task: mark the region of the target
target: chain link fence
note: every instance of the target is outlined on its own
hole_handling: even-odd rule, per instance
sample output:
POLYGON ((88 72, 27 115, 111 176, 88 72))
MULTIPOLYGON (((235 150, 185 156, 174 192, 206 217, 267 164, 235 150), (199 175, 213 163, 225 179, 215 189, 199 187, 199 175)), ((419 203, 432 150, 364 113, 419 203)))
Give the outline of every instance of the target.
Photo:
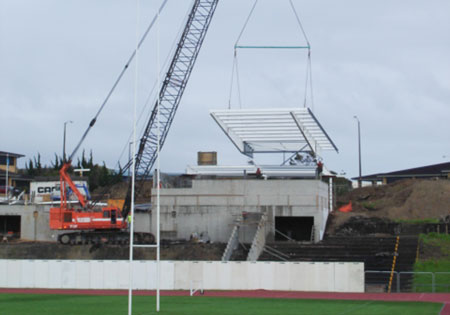
POLYGON ((410 292, 446 293, 450 292, 450 272, 404 272, 406 271, 399 272, 367 270, 365 271, 366 287, 366 292, 388 292, 390 277, 391 273, 393 273, 391 288, 391 293, 410 292))

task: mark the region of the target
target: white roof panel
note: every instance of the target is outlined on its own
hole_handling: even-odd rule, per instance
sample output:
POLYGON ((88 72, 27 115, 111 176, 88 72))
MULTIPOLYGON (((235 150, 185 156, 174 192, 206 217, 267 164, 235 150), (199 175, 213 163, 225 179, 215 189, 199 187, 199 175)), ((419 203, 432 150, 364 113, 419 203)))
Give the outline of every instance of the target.
POLYGON ((227 110, 212 110, 210 114, 230 139, 241 152, 250 156, 254 153, 264 153, 310 151, 316 153, 320 151, 330 150, 339 151, 318 121, 309 108, 302 108, 298 109, 290 108, 283 109, 249 109, 227 110))

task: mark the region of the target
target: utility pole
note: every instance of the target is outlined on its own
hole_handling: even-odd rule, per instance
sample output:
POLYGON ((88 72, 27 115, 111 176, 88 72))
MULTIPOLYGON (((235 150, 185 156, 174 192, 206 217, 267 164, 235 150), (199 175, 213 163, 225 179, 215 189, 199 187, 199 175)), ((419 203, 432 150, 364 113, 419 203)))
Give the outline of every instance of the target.
POLYGON ((66 155, 65 151, 66 141, 66 127, 67 123, 73 123, 73 121, 69 120, 67 121, 65 121, 64 124, 63 142, 63 162, 66 162, 66 155))
POLYGON ((354 118, 357 120, 358 126, 358 143, 359 161, 359 172, 358 187, 361 188, 362 184, 362 176, 361 159, 361 143, 360 126, 360 122, 357 116, 355 114, 354 118))

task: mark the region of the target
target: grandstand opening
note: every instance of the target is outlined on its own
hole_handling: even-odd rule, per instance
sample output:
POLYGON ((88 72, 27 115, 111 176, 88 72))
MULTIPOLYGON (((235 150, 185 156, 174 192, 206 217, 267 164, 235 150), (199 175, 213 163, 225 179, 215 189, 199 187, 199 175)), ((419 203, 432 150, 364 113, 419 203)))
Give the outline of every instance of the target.
POLYGON ((298 241, 312 241, 312 234, 314 223, 314 217, 281 216, 277 216, 275 219, 275 227, 276 231, 275 236, 275 241, 287 241, 291 239, 298 241))
POLYGON ((3 236, 15 237, 20 238, 21 226, 21 217, 17 215, 1 215, 0 218, 0 235, 3 236))

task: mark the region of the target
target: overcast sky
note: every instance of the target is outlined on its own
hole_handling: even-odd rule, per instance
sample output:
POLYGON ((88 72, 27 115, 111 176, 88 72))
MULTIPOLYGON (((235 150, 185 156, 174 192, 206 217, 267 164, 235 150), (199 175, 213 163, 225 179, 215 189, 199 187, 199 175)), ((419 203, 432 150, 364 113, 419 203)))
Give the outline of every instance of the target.
MULTIPOLYGON (((389 171, 449 161, 450 157, 449 135, 450 131, 450 2, 446 0, 413 1, 342 1, 326 0, 312 1, 294 0, 295 4, 312 47, 314 113, 339 149, 339 153, 324 153, 325 166, 349 177, 358 175, 357 125, 353 116, 357 115, 361 121, 363 174, 389 171)), ((55 153, 62 154, 63 123, 69 119, 75 122, 67 126, 67 153, 71 152, 97 110, 136 45, 136 1, 66 0, 0 0, 0 66, 1 150, 24 154, 20 165, 39 152, 46 164, 52 160, 55 153)), ((219 164, 228 165, 245 163, 247 159, 239 153, 209 115, 209 109, 227 109, 229 98, 234 45, 254 0, 220 0, 218 6, 162 153, 162 170, 168 172, 182 172, 188 164, 196 164, 197 151, 217 151, 219 164)), ((238 51, 243 108, 303 107, 306 54, 301 51, 277 51, 238 51)), ((133 66, 126 75, 83 145, 88 153, 92 148, 95 161, 112 167, 118 160, 132 130, 135 71, 133 66)), ((260 0, 241 39, 240 44, 296 45, 305 43, 287 0, 260 0)), ((160 46, 161 64, 167 57, 191 5, 191 0, 171 0, 162 14, 160 26, 160 46)), ((157 76, 156 27, 149 36, 138 58, 138 113, 142 109, 157 76)), ((161 1, 141 0, 139 30, 144 30, 161 1)), ((237 96, 232 94, 232 107, 238 108, 237 96)), ((278 164, 283 158, 279 156, 272 160, 278 164)), ((127 152, 121 157, 122 165, 127 156, 127 152)))

